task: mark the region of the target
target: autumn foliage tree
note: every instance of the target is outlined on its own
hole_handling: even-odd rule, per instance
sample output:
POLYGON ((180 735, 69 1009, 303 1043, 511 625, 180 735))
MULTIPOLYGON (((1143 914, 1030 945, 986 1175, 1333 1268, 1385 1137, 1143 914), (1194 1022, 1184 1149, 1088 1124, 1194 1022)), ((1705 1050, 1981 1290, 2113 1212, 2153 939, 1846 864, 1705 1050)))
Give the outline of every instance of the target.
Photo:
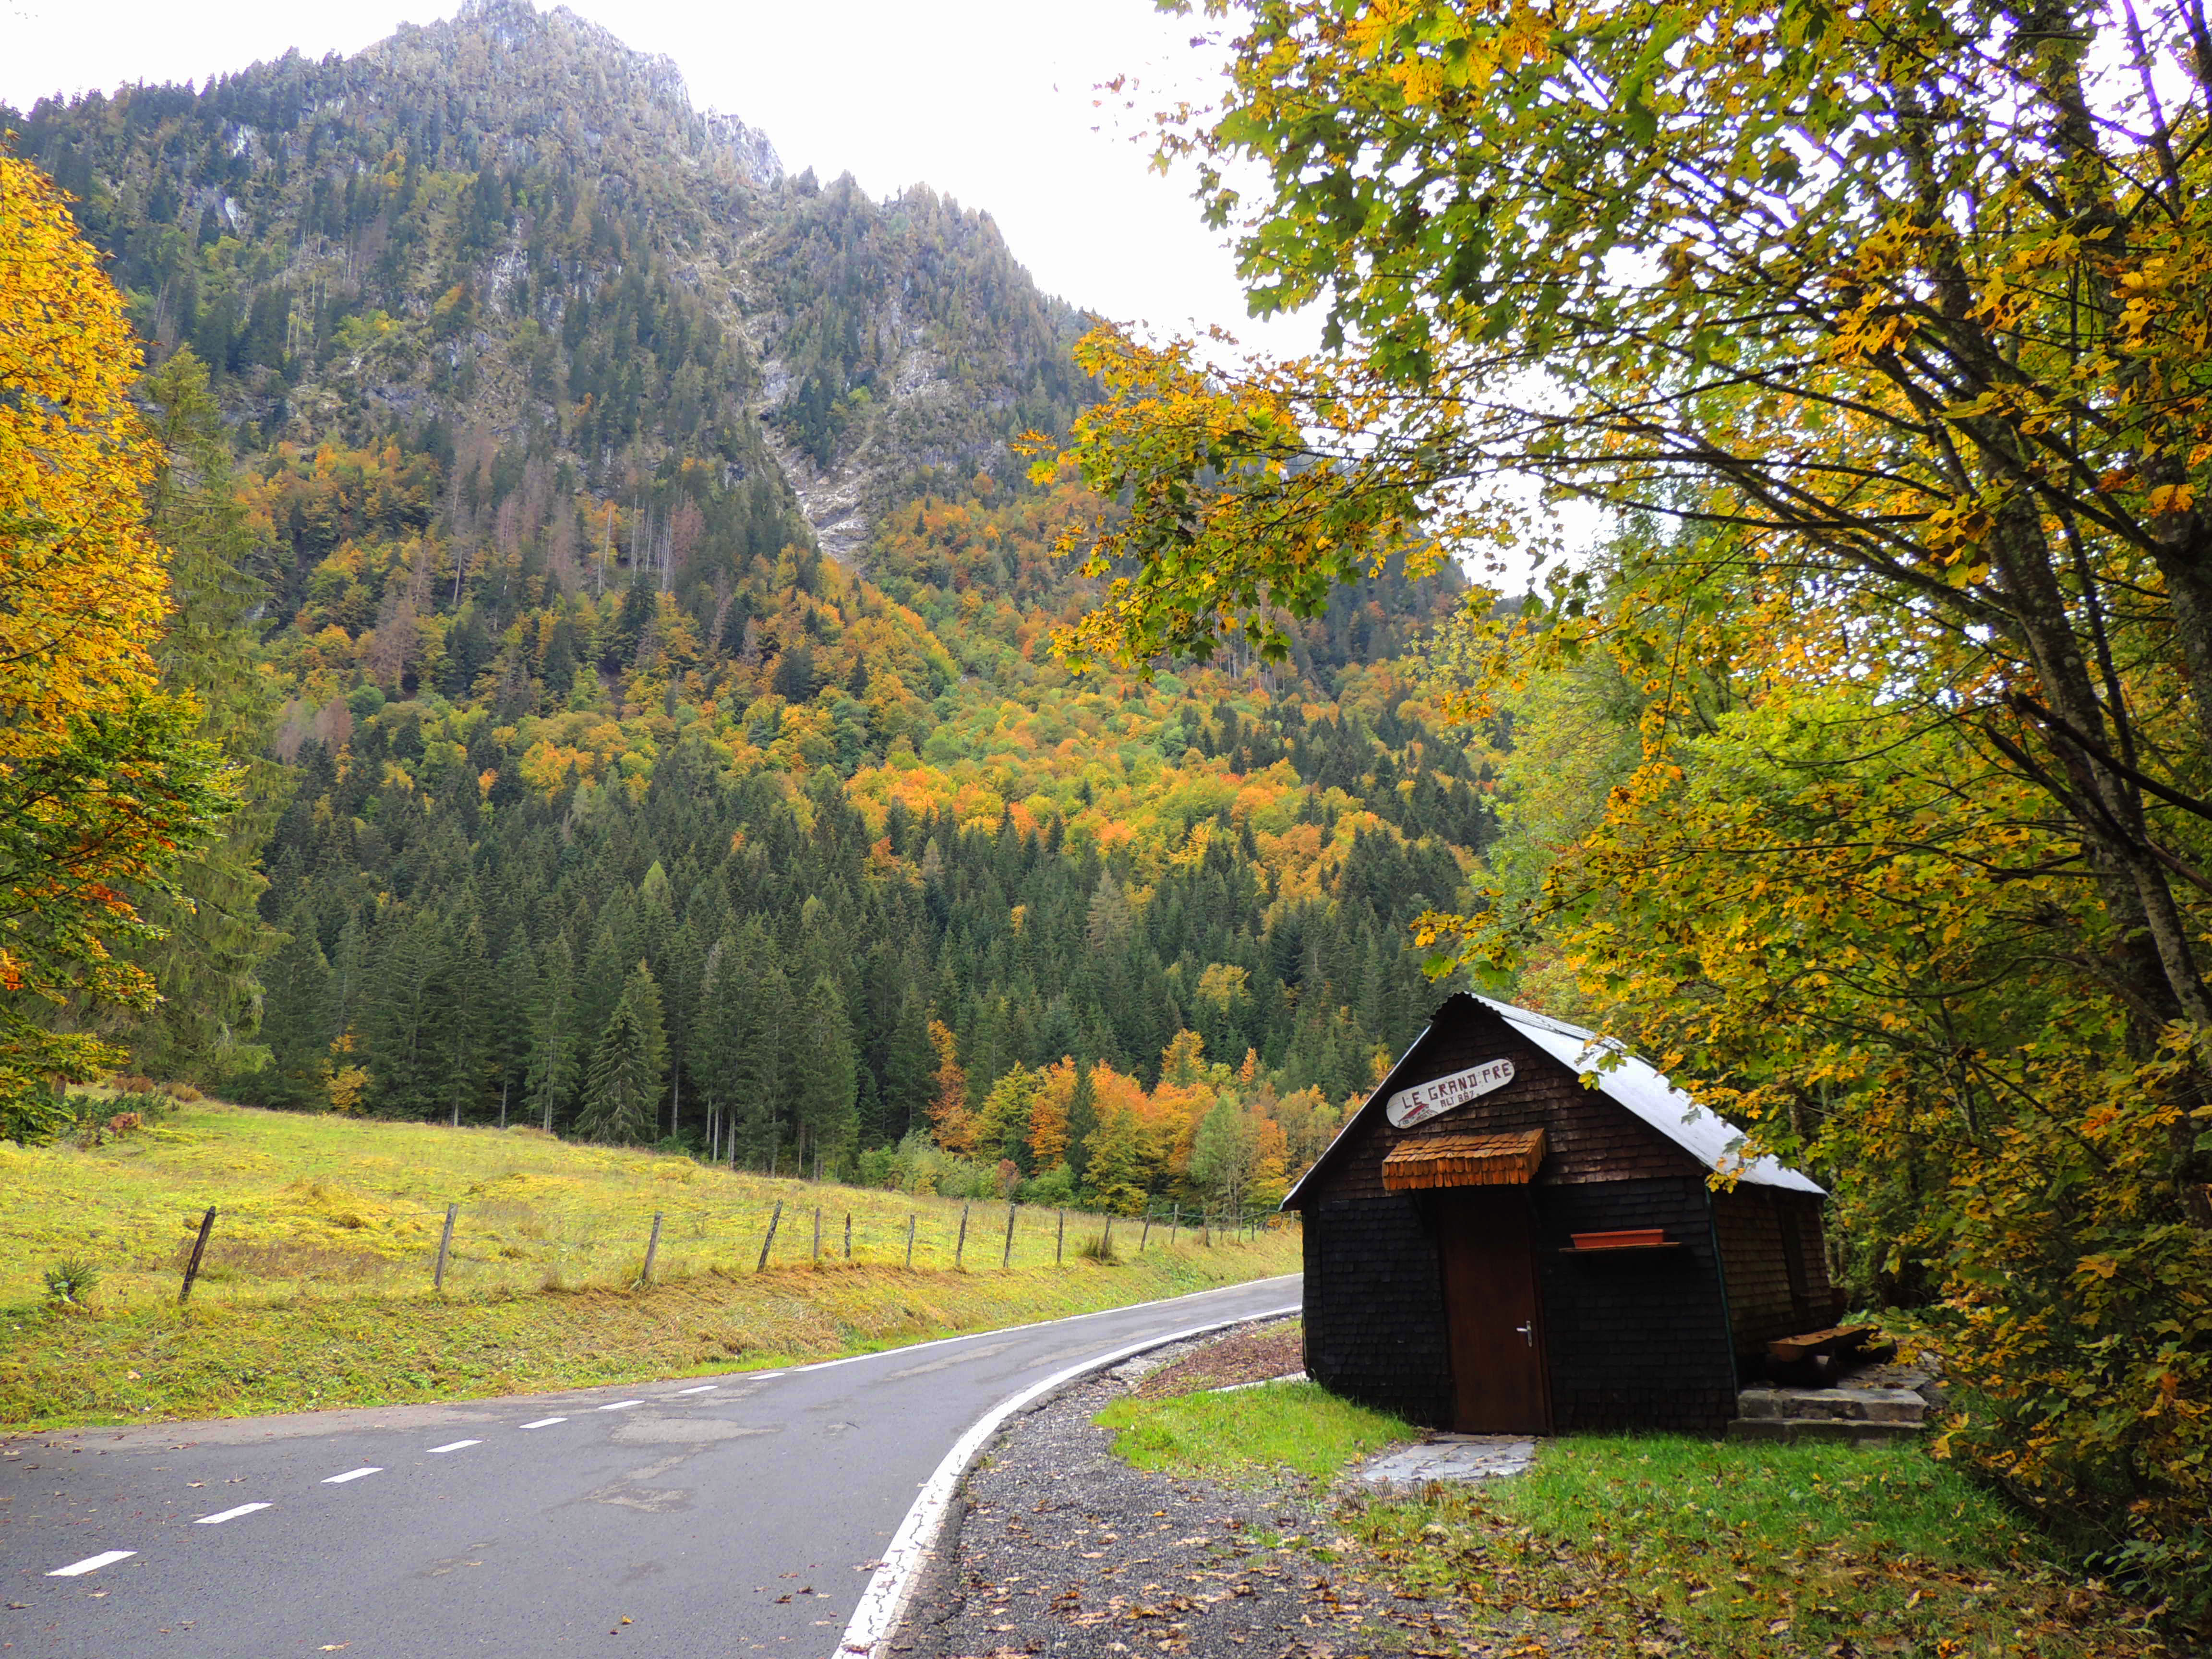
POLYGON ((216 748, 196 734, 201 712, 193 698, 162 693, 153 654, 168 610, 162 552, 145 532, 145 493, 156 462, 131 399, 140 358, 118 298, 52 183, 25 162, 0 155, 0 1115, 18 1134, 35 1127, 36 1103, 52 1079, 88 1079, 119 1060, 123 1052, 91 1033, 60 1029, 59 1014, 72 1001, 150 1009, 160 993, 149 974, 115 956, 114 946, 150 937, 133 895, 170 890, 179 857, 204 840, 229 804, 216 748))
POLYGON ((1625 533, 1501 623, 1474 617, 1438 648, 1474 713, 1528 681, 1602 659, 1631 699, 1631 763, 1571 836, 1534 850, 1541 879, 1428 927, 1439 962, 1506 976, 1548 963, 1589 1011, 1705 1084, 1765 1145, 1829 1169, 1889 1225, 1881 1271, 1927 1276, 1984 1401, 1949 1442, 2027 1497, 2124 1533, 2127 1559, 2212 1618, 2212 1006, 2201 958, 2212 908, 2212 377, 2211 34, 2203 7, 2057 0, 2021 7, 1609 0, 1568 12, 1516 0, 1222 0, 1229 75, 1219 106, 1164 117, 1163 155, 1194 161, 1211 217, 1233 228, 1255 310, 1325 308, 1324 356, 1224 371, 1191 345, 1095 333, 1083 355, 1109 389, 1061 459, 1126 512, 1068 539, 1109 589, 1061 644, 1075 662, 1207 653, 1229 638, 1272 651, 1342 582, 1394 556, 1420 562, 1530 539, 1525 482, 1620 514, 1625 533))

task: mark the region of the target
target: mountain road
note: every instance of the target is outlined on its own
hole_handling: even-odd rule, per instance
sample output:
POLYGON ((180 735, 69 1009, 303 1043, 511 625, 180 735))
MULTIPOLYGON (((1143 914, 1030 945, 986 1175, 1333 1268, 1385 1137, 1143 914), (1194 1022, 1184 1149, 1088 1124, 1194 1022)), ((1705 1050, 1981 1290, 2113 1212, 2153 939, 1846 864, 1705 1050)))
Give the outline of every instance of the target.
POLYGON ((58 1431, 0 1440, 0 1654, 89 1659, 268 1659, 343 1652, 351 1659, 623 1653, 659 1656, 830 1655, 918 1493, 970 1426, 1012 1396, 1095 1357, 1202 1326, 1297 1308, 1300 1282, 1291 1276, 812 1365, 516 1397, 133 1428, 58 1431))

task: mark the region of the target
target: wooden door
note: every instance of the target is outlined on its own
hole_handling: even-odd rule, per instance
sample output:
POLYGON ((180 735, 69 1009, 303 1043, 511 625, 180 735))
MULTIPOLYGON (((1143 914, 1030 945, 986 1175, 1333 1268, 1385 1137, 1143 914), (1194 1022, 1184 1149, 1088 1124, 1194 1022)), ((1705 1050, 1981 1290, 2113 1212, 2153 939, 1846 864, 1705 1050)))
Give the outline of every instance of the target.
POLYGON ((1531 1207, 1527 1189, 1517 1185, 1445 1189, 1437 1194, 1438 1237, 1455 1398, 1454 1429, 1479 1433, 1546 1433, 1550 1428, 1548 1391, 1536 1280, 1531 1207))

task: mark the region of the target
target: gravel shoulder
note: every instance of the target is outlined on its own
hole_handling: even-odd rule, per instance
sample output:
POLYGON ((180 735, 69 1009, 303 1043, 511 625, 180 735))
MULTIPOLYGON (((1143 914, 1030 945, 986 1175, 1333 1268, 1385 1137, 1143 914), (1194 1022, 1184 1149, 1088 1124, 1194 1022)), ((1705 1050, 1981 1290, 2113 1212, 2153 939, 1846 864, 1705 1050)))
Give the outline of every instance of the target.
MULTIPOLYGON (((1294 1475, 1240 1486, 1139 1472, 1113 1455, 1110 1434, 1091 1421, 1107 1404, 1144 1382, 1127 1368, 1082 1385, 1010 1425, 967 1482, 947 1534, 890 1650, 917 1659, 987 1659, 1042 1654, 1106 1658, 1138 1653, 1340 1659, 1363 1654, 1502 1654, 1514 1650, 1509 1632, 1468 1628, 1469 1603, 1395 1595, 1374 1561, 1333 1528, 1329 1492, 1294 1475)), ((1279 1364, 1278 1342, 1223 1358, 1224 1370, 1279 1364)), ((1177 1355, 1150 1375, 1166 1380, 1177 1355)))

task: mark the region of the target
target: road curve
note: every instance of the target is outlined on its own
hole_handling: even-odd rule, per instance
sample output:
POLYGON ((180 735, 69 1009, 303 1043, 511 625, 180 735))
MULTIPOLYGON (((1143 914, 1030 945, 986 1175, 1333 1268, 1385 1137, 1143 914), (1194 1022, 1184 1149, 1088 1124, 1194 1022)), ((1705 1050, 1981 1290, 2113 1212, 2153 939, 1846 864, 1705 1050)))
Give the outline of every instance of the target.
POLYGON ((915 1497, 966 1430, 1001 1401, 1086 1358, 1197 1326, 1297 1304, 1295 1276, 800 1368, 476 1401, 45 1435, 0 1442, 0 1654, 94 1659, 153 1653, 187 1659, 262 1659, 343 1652, 350 1659, 625 1653, 659 1656, 830 1655, 915 1497))

